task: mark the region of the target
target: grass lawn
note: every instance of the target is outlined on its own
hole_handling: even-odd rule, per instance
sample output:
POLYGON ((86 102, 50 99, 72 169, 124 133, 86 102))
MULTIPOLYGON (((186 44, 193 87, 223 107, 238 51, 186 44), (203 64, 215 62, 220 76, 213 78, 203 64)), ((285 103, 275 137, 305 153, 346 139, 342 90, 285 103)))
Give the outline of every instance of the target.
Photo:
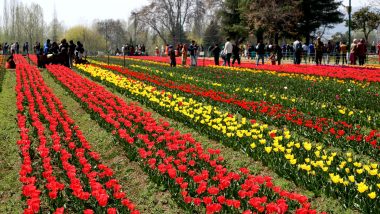
POLYGON ((16 107, 16 95, 15 90, 16 80, 14 71, 6 71, 3 85, 3 89, 0 95, 0 164, 1 168, 0 173, 0 213, 22 213, 22 203, 20 203, 21 195, 21 184, 18 179, 19 178, 18 174, 21 162, 20 161, 19 150, 16 143, 19 138, 18 129, 16 121, 16 116, 17 112, 16 107))

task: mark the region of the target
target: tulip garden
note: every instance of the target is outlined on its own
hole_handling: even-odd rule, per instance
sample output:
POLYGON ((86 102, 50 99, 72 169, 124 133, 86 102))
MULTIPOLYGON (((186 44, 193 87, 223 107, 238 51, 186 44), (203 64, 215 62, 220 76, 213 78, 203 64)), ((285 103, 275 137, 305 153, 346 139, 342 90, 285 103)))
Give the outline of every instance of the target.
POLYGON ((0 210, 4 213, 243 213, 380 213, 380 82, 380 70, 374 67, 295 66, 291 65, 272 66, 268 65, 257 66, 246 62, 236 67, 213 66, 212 60, 200 59, 197 67, 170 67, 166 57, 133 57, 89 58, 89 64, 77 64, 72 69, 58 65, 48 65, 44 70, 36 67, 37 56, 24 57, 16 54, 15 59, 17 66, 15 70, 0 69, 0 115, 2 119, 0 135, 8 145, 1 145, 1 160, 6 171, 0 174, 6 185, 0 189, 0 210))

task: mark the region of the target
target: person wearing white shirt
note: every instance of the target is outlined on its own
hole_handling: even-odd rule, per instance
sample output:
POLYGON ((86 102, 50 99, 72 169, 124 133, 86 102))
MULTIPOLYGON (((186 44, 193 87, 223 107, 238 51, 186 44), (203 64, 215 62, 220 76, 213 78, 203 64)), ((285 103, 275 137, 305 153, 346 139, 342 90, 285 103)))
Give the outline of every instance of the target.
POLYGON ((233 46, 231 42, 230 43, 230 38, 227 38, 227 42, 225 44, 224 48, 224 52, 226 56, 226 63, 227 61, 226 65, 230 66, 230 61, 232 54, 233 46))

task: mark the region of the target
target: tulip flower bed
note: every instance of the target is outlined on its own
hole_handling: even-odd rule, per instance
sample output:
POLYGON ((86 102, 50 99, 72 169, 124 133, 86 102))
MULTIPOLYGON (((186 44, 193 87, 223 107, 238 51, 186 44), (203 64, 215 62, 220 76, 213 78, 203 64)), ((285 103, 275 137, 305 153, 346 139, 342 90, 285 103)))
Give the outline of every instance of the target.
MULTIPOLYGON (((332 79, 327 77, 306 75, 272 72, 274 71, 256 70, 232 67, 214 67, 193 69, 189 72, 185 69, 171 69, 167 64, 133 59, 130 61, 144 65, 149 64, 149 67, 157 68, 160 70, 169 70, 173 73, 177 72, 187 74, 193 77, 201 78, 215 81, 217 83, 227 86, 237 86, 234 88, 251 88, 253 84, 258 87, 262 87, 272 92, 276 92, 280 97, 284 92, 287 96, 300 97, 313 101, 316 100, 320 102, 330 102, 337 106, 345 106, 351 109, 380 111, 379 104, 379 93, 380 87, 379 83, 359 82, 361 81, 332 79)), ((111 63, 116 63, 122 66, 122 61, 117 59, 111 59, 111 63)), ((106 61, 100 57, 99 60, 106 61)), ((268 101, 273 101, 269 99, 268 101)))
MULTIPOLYGON (((352 79, 361 81, 376 82, 380 82, 380 70, 378 69, 345 66, 341 67, 330 66, 299 65, 293 65, 289 64, 285 65, 279 65, 275 66, 271 65, 262 65, 258 66, 254 63, 244 63, 244 62, 240 65, 235 64, 236 67, 247 68, 252 69, 267 70, 286 73, 292 73, 321 76, 343 79, 352 79)), ((127 58, 147 60, 159 62, 169 62, 169 57, 160 57, 148 56, 136 57, 130 56, 127 58)), ((213 60, 198 59, 198 65, 203 66, 207 66, 214 65, 213 60)), ((177 58, 177 64, 181 64, 180 59, 181 58, 177 58)), ((122 57, 117 57, 120 59, 122 57)))
POLYGON ((310 207, 307 197, 298 194, 285 191, 278 187, 274 186, 270 177, 255 176, 250 174, 246 168, 237 173, 229 171, 224 165, 223 157, 219 156, 219 150, 211 150, 205 151, 200 143, 196 142, 188 133, 184 135, 170 128, 170 124, 164 121, 156 122, 149 112, 145 112, 135 104, 127 104, 122 100, 96 84, 79 76, 69 69, 61 66, 48 66, 48 70, 61 84, 65 86, 78 101, 90 112, 94 118, 115 135, 118 140, 123 143, 130 158, 138 160, 142 167, 153 180, 166 185, 173 195, 177 197, 186 209, 199 209, 199 207, 205 207, 207 213, 223 212, 230 213, 239 212, 250 213, 254 212, 283 213, 287 212, 304 213, 314 211, 307 211, 310 207))
POLYGON ((22 162, 21 168, 19 173, 22 184, 22 199, 26 202, 24 213, 129 213, 139 214, 132 202, 128 199, 115 178, 111 169, 101 163, 99 154, 90 150, 91 146, 74 122, 67 114, 61 102, 45 84, 37 68, 29 65, 21 55, 16 55, 15 60, 17 64, 16 75, 17 83, 16 87, 17 103, 17 121, 20 131, 20 140, 16 143, 19 145, 22 162))
POLYGON ((376 130, 372 130, 367 134, 361 134, 364 132, 359 125, 351 124, 341 121, 334 121, 333 119, 325 118, 313 117, 293 109, 286 109, 281 106, 263 102, 248 101, 236 98, 235 94, 228 94, 199 87, 194 85, 186 84, 181 84, 152 75, 132 71, 115 66, 99 65, 102 67, 108 68, 131 77, 154 84, 166 90, 167 88, 193 95, 203 99, 207 98, 218 103, 223 103, 240 107, 240 111, 243 115, 248 117, 252 115, 263 121, 277 126, 284 123, 295 129, 300 129, 300 133, 307 132, 304 137, 312 137, 312 139, 321 139, 325 138, 328 143, 346 149, 347 145, 351 147, 356 151, 368 155, 377 159, 379 152, 379 147, 376 140, 380 137, 380 133, 376 130), (327 138, 328 134, 332 137, 327 138))
MULTIPOLYGON (((259 85, 255 87, 244 85, 244 78, 239 78, 239 73, 230 79, 233 79, 230 84, 204 77, 199 77, 196 71, 190 73, 183 69, 179 69, 173 70, 161 67, 149 67, 142 65, 131 64, 127 67, 140 73, 145 73, 150 77, 155 79, 157 75, 160 79, 164 79, 167 83, 170 80, 177 85, 194 85, 202 88, 206 90, 212 90, 232 94, 237 98, 241 99, 266 101, 267 102, 281 104, 281 106, 291 109, 296 109, 302 112, 307 112, 309 115, 333 119, 337 121, 343 120, 350 124, 358 123, 369 128, 376 129, 380 124, 380 115, 378 111, 362 108, 358 109, 341 105, 334 97, 335 102, 328 102, 322 101, 316 97, 311 99, 305 98, 310 95, 301 95, 295 96, 288 93, 293 89, 286 86, 277 92, 273 92, 272 87, 259 85), (272 89, 267 91, 267 87, 272 89)), ((350 89, 348 88, 346 94, 342 94, 342 98, 352 100, 358 98, 363 101, 365 100, 359 95, 357 95, 358 85, 350 89)), ((373 107, 378 108, 377 104, 375 104, 376 100, 380 102, 380 97, 373 97, 374 102, 373 107)), ((366 93, 369 91, 363 89, 362 92, 369 99, 371 96, 366 93)), ((110 69, 115 70, 121 70, 121 68, 116 68, 112 64, 110 69)), ((203 75, 208 71, 202 69, 203 75)), ((91 63, 99 64, 96 60, 91 63)), ((100 66, 106 65, 100 63, 100 66)), ((328 87, 333 89, 333 86, 328 87)), ((341 83, 336 83, 340 85, 341 83)))
POLYGON ((38 62, 37 55, 33 54, 29 54, 28 56, 31 61, 36 65, 38 64, 38 62))
POLYGON ((343 203, 353 207, 358 206, 361 210, 378 209, 374 202, 379 194, 380 183, 377 163, 369 161, 360 161, 361 157, 351 153, 337 152, 331 151, 323 145, 302 141, 285 129, 281 131, 274 129, 268 130, 268 125, 244 118, 240 119, 229 112, 224 111, 216 105, 208 105, 194 99, 185 97, 180 95, 162 90, 158 90, 154 87, 135 80, 129 79, 100 68, 91 66, 77 66, 84 72, 108 85, 113 86, 132 97, 146 104, 162 114, 176 119, 196 128, 204 133, 205 132, 212 137, 221 141, 227 145, 243 151, 270 166, 281 175, 291 179, 317 193, 325 192, 336 197, 341 197, 343 203))
MULTIPOLYGON (((278 103, 285 107, 298 109, 299 111, 306 112, 311 112, 308 114, 316 116, 332 118, 335 120, 345 120, 349 123, 359 123, 370 128, 374 128, 380 126, 380 120, 378 120, 380 114, 368 109, 361 110, 335 104, 332 102, 324 102, 317 99, 312 101, 301 96, 300 97, 291 95, 288 94, 289 88, 285 86, 282 91, 274 92, 272 90, 268 90, 262 86, 252 87, 254 86, 242 88, 240 84, 226 84, 200 77, 193 73, 189 74, 183 69, 172 70, 167 68, 159 67, 149 67, 142 65, 130 64, 127 67, 134 71, 145 73, 151 75, 156 75, 167 80, 175 81, 177 85, 183 83, 196 85, 203 88, 216 90, 227 93, 233 94, 242 99, 251 99, 267 101, 273 103, 278 103), (313 108, 313 112, 309 110, 313 108), (367 119, 371 117, 371 121, 367 119)), ((96 61, 91 61, 95 64, 100 64, 96 61)))

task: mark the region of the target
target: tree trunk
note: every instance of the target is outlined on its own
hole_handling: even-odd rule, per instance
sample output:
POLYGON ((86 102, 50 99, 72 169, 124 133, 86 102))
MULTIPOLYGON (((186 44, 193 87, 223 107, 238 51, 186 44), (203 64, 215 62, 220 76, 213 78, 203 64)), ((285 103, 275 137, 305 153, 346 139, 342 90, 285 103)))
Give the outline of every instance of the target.
POLYGON ((305 36, 306 39, 305 44, 308 45, 310 44, 310 38, 311 40, 310 33, 311 32, 307 32, 305 36))

